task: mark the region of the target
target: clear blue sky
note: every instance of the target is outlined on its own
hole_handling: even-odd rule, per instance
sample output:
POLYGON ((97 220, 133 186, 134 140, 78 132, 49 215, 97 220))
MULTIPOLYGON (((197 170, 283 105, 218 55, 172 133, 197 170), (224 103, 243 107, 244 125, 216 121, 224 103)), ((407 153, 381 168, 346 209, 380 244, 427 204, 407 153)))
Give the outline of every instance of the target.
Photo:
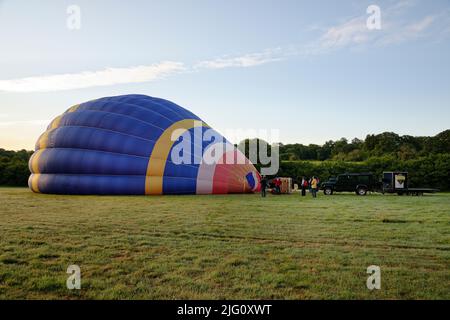
POLYGON ((364 137, 368 134, 389 131, 413 135, 433 135, 450 127, 450 0, 420 1, 409 0, 399 1, 302 1, 296 0, 146 1, 50 1, 0 0, 0 147, 10 149, 31 148, 50 120, 74 104, 98 97, 132 93, 146 94, 171 100, 193 111, 213 127, 223 132, 227 129, 279 129, 281 143, 322 143, 331 139, 364 137), (372 3, 381 8, 381 30, 370 30, 366 28, 367 8, 372 3), (67 27, 68 5, 77 5, 81 11, 80 30, 72 30, 67 27))

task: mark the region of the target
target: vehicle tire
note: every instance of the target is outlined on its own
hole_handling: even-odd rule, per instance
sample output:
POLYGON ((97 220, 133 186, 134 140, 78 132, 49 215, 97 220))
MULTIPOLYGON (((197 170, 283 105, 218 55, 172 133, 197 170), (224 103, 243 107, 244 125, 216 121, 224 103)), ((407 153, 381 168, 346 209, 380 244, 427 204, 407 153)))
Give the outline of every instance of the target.
POLYGON ((365 188, 361 187, 360 187, 356 190, 356 194, 360 196, 366 196, 367 194, 367 190, 365 188))
POLYGON ((324 195, 333 195, 333 189, 329 187, 326 187, 324 190, 324 195))

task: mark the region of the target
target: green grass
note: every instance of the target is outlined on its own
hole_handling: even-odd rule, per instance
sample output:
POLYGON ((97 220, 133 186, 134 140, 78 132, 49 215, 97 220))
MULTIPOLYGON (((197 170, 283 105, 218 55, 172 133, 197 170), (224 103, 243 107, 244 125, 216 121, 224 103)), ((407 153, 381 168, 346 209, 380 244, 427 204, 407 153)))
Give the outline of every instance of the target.
POLYGON ((0 299, 236 299, 450 299, 450 194, 443 194, 421 197, 407 197, 372 195, 361 197, 349 194, 326 197, 321 194, 318 199, 296 195, 261 198, 257 195, 133 197, 63 196, 34 194, 22 188, 0 188, 0 299), (70 291, 66 287, 66 268, 72 264, 79 264, 82 275, 82 289, 70 291), (369 291, 366 287, 368 265, 380 265, 382 274, 381 290, 369 291))

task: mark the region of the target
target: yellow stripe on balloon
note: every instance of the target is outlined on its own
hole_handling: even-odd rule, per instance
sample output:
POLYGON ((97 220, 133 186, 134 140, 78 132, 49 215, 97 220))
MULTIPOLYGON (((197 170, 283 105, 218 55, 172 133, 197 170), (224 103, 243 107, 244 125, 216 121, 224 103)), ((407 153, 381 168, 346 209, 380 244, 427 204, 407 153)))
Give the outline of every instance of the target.
POLYGON ((55 128, 59 127, 63 115, 60 115, 58 116, 52 121, 50 125, 49 130, 51 129, 55 129, 55 128))
POLYGON ((161 136, 158 139, 151 154, 147 168, 145 184, 145 195, 155 195, 162 194, 163 190, 163 178, 166 162, 170 151, 176 140, 185 132, 195 127, 210 127, 200 120, 190 119, 184 119, 173 124, 163 132, 161 136))
POLYGON ((31 159, 30 160, 31 164, 30 168, 32 173, 40 173, 39 168, 39 159, 44 150, 45 149, 41 149, 39 150, 38 150, 33 154, 31 159))
POLYGON ((40 193, 39 187, 38 183, 39 181, 40 174, 32 174, 30 178, 31 178, 31 190, 36 193, 40 193))
POLYGON ((45 149, 48 145, 48 139, 49 133, 53 130, 48 130, 44 132, 39 139, 38 143, 39 149, 45 149))
POLYGON ((78 105, 75 105, 69 108, 66 112, 69 113, 77 111, 77 110, 80 106, 80 104, 76 104, 78 105))

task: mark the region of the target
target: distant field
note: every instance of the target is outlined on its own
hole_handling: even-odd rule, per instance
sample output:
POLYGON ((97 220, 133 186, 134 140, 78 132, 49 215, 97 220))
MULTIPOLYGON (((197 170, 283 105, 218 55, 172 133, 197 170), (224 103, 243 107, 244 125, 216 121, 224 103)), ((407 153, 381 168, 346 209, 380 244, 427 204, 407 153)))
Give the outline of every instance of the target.
POLYGON ((0 188, 0 299, 201 299, 423 299, 450 299, 450 193, 421 197, 405 197, 374 195, 359 197, 349 194, 326 197, 321 194, 318 199, 296 195, 261 198, 257 195, 138 197, 60 196, 34 194, 23 188, 0 188), (82 290, 69 291, 66 287, 66 269, 71 263, 81 266, 82 290), (366 287, 366 268, 370 265, 381 266, 381 290, 369 291, 366 287))

